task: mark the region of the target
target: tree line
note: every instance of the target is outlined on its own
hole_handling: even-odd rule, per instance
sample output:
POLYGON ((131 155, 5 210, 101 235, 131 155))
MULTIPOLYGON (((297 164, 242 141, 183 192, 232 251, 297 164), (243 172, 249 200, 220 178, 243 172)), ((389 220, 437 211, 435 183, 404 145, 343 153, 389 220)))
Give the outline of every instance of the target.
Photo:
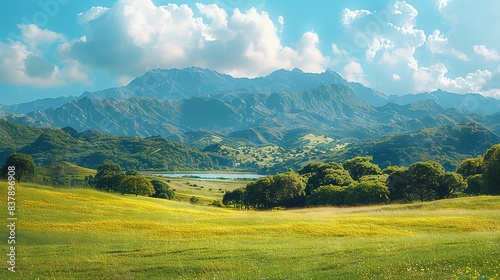
MULTIPOLYGON (((95 188, 99 190, 114 192, 118 192, 122 194, 128 194, 141 195, 161 198, 174 199, 175 193, 166 182, 158 180, 150 180, 145 177, 140 175, 134 170, 123 171, 120 165, 109 161, 106 161, 97 167, 97 172, 95 176, 90 175, 84 177, 84 184, 95 188)), ((33 180, 36 176, 36 166, 33 159, 30 155, 19 153, 14 153, 7 158, 5 163, 0 169, 0 175, 6 178, 9 166, 16 166, 16 180, 20 182, 28 180, 33 180)), ((62 165, 58 163, 53 163, 48 168, 48 174, 51 180, 54 185, 64 185, 64 173, 62 170, 62 165)))
POLYGON ((496 195, 500 194, 500 144, 496 144, 487 150, 485 154, 475 158, 470 158, 463 160, 455 171, 447 172, 440 163, 433 161, 416 162, 407 167, 403 166, 390 166, 382 170, 378 165, 372 163, 373 158, 369 156, 358 156, 341 163, 311 163, 296 171, 291 170, 262 178, 250 183, 246 187, 226 192, 222 201, 224 205, 238 208, 271 209, 277 207, 334 206, 382 204, 393 202, 429 201, 453 197, 461 194, 481 194, 496 195))

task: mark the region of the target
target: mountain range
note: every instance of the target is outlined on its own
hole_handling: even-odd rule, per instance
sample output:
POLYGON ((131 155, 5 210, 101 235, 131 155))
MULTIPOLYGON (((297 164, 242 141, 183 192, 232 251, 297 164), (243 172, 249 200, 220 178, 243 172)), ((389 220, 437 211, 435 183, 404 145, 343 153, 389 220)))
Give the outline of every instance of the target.
POLYGON ((202 148, 217 142, 232 145, 266 145, 271 144, 285 147, 307 134, 322 135, 352 143, 360 143, 390 135, 407 133, 423 129, 468 123, 477 123, 500 135, 500 101, 477 94, 462 95, 439 90, 435 92, 401 96, 387 95, 358 83, 349 83, 335 72, 327 71, 318 74, 305 73, 300 70, 278 70, 267 76, 250 79, 246 78, 236 78, 207 69, 192 67, 181 69, 154 69, 133 80, 126 86, 84 93, 80 96, 44 99, 22 104, 0 106, 0 118, 31 126, 59 128, 70 126, 77 131, 95 130, 113 135, 151 137, 159 135, 202 148))

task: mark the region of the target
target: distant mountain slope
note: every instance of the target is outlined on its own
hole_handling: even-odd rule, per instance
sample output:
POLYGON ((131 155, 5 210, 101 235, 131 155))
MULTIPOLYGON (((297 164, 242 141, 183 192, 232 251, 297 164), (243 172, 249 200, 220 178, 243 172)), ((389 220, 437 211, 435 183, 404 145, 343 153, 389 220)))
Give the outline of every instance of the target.
POLYGON ((412 95, 405 95, 399 96, 393 95, 389 96, 389 102, 392 102, 403 105, 423 100, 430 99, 436 101, 441 106, 445 108, 454 108, 464 110, 471 112, 486 114, 492 114, 500 112, 500 100, 489 97, 485 97, 479 94, 467 93, 469 94, 458 94, 439 90, 429 93, 423 93, 412 95))
MULTIPOLYGON (((352 144, 343 149, 326 154, 316 159, 316 161, 329 161, 342 162, 350 158, 368 155, 374 158, 373 162, 384 168, 390 165, 407 166, 415 162, 422 161, 432 160, 440 162, 447 170, 454 170, 463 159, 470 157, 474 157, 482 154, 492 145, 500 142, 500 137, 493 133, 483 126, 473 123, 463 123, 461 124, 422 129, 416 131, 390 135, 377 140, 370 140, 365 142, 352 144)), ((304 157, 290 160, 274 167, 271 172, 281 171, 285 171, 289 168, 299 168, 311 160, 304 157)))
POLYGON ((320 74, 310 73, 305 73, 297 69, 291 71, 285 70, 278 70, 264 77, 259 77, 251 79, 247 78, 235 78, 229 75, 219 73, 215 71, 196 67, 191 67, 180 69, 158 69, 150 70, 143 75, 132 80, 127 86, 103 90, 95 92, 86 92, 80 97, 88 97, 93 99, 147 97, 165 100, 177 100, 195 97, 196 96, 211 96, 233 92, 265 93, 278 92, 293 92, 316 88, 323 85, 338 84, 347 85, 347 83, 341 76, 334 72, 329 70, 320 74))
POLYGON ((349 87, 337 84, 333 84, 310 90, 288 93, 254 94, 223 99, 200 97, 181 100, 160 100, 149 98, 138 98, 94 100, 87 98, 78 99, 59 107, 30 113, 28 115, 32 122, 53 127, 60 127, 71 126, 80 131, 91 129, 97 130, 117 135, 132 135, 139 136, 168 135, 195 130, 209 130, 222 133, 227 133, 260 127, 270 127, 277 130, 286 130, 302 127, 313 127, 317 129, 331 130, 343 135, 349 135, 354 130, 367 128, 373 120, 376 110, 368 103, 356 97, 349 87))
POLYGON ((71 96, 67 96, 69 97, 48 98, 35 100, 35 101, 17 104, 10 105, 0 104, 0 110, 3 110, 15 113, 19 113, 24 114, 35 111, 39 111, 60 106, 72 101, 78 97, 71 96))
POLYGON ((468 157, 482 154, 492 145, 500 142, 500 138, 485 127, 474 123, 463 123, 461 124, 422 129, 415 132, 393 135, 384 137, 378 140, 373 140, 351 147, 342 154, 338 155, 344 158, 349 158, 358 155, 371 155, 377 160, 373 161, 383 167, 390 165, 408 165, 414 162, 429 160, 435 160, 440 162, 449 169, 456 168, 460 161, 468 157))
POLYGON ((371 88, 365 86, 359 83, 354 82, 350 82, 349 85, 353 90, 356 95, 363 100, 364 100, 368 102, 377 107, 385 105, 390 102, 388 96, 371 88))

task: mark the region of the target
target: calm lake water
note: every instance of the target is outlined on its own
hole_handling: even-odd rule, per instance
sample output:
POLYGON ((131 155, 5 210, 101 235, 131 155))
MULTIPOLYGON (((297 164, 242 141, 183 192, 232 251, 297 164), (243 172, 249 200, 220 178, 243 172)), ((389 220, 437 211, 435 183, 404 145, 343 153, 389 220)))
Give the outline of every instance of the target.
POLYGON ((223 179, 257 179, 266 176, 264 175, 255 174, 247 173, 167 173, 163 173, 161 174, 152 174, 155 176, 161 176, 175 178, 184 178, 182 177, 191 178, 195 178, 204 180, 223 179))

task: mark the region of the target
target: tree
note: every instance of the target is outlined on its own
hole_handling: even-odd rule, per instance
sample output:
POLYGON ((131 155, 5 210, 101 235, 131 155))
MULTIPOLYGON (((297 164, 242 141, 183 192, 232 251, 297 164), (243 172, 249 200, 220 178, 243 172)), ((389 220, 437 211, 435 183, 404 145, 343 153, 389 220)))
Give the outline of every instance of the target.
POLYGON ((244 204, 246 208, 253 207, 259 209, 267 209, 271 208, 271 203, 270 199, 271 193, 271 187, 274 183, 274 179, 273 176, 266 176, 248 184, 245 188, 244 204))
POLYGON ((344 205, 361 205, 380 204, 384 204, 389 202, 389 191, 388 187, 384 184, 380 182, 372 181, 367 181, 360 183, 354 183, 346 188, 345 189, 344 205))
POLYGON ((381 168, 377 165, 370 162, 373 160, 373 157, 369 156, 362 157, 358 156, 348 160, 343 163, 343 168, 348 171, 353 180, 359 180, 362 176, 369 175, 378 175, 382 173, 381 168))
POLYGON ((239 188, 232 191, 229 191, 225 193, 223 197, 222 202, 225 206, 233 205, 235 209, 236 208, 240 208, 244 206, 244 201, 246 189, 244 188, 239 188))
POLYGON ((9 156, 6 160, 5 164, 1 167, 1 173, 2 177, 6 178, 9 170, 8 171, 9 166, 15 166, 15 177, 18 182, 22 182, 22 179, 31 178, 35 176, 36 167, 33 159, 30 155, 19 153, 14 153, 9 156))
POLYGON ((491 148, 487 150, 483 158, 483 171, 484 169, 483 178, 483 185, 481 193, 488 194, 493 194, 495 195, 500 194, 500 144, 495 144, 491 148))
POLYGON ((125 174, 127 176, 133 176, 138 175, 138 172, 136 170, 130 169, 126 171, 125 174))
POLYGON ((167 198, 171 200, 175 197, 175 193, 170 187, 167 183, 159 180, 152 180, 150 181, 154 188, 154 193, 152 196, 156 197, 167 198))
POLYGON ((288 172, 275 175, 274 178, 274 183, 271 189, 271 202, 272 206, 298 207, 305 205, 305 179, 297 173, 293 171, 288 171, 288 172))
POLYGON ((344 169, 342 165, 338 163, 313 163, 308 165, 301 169, 298 173, 302 175, 307 178, 307 182, 305 191, 308 196, 314 189, 315 189, 321 186, 330 185, 347 186, 353 182, 353 180, 350 175, 348 171, 344 169))
POLYGON ((121 182, 125 178, 125 174, 123 173, 119 164, 113 163, 106 160, 103 164, 99 165, 97 169, 97 173, 94 178, 95 186, 98 189, 108 191, 119 191, 121 182))
POLYGON ((51 180, 52 183, 61 186, 65 184, 65 178, 66 176, 64 164, 61 162, 53 162, 48 168, 48 174, 47 174, 51 180))
POLYGON ((483 181, 483 176, 479 174, 471 176, 470 175, 467 179, 467 187, 464 192, 470 194, 477 194, 481 193, 481 189, 482 189, 484 184, 483 181))
POLYGON ((313 190, 311 194, 307 196, 306 201, 306 205, 315 206, 340 206, 344 204, 345 188, 340 186, 326 185, 328 186, 322 186, 314 190, 313 190))
POLYGON ((431 161, 425 162, 418 162, 411 165, 408 170, 409 174, 408 175, 406 184, 411 195, 411 197, 415 197, 421 201, 425 201, 434 200, 438 197, 438 190, 440 187, 440 177, 444 175, 445 171, 442 165, 437 162, 431 161))
POLYGON ((459 174, 463 176, 463 178, 467 178, 474 175, 481 174, 483 173, 483 159, 482 157, 478 157, 476 158, 468 158, 462 161, 456 171, 459 174))
POLYGON ((385 184, 388 186, 390 193, 390 200, 393 201, 403 200, 408 202, 412 200, 410 191, 407 184, 407 180, 409 173, 408 168, 404 167, 398 168, 392 168, 388 170, 390 174, 387 179, 385 184))
POLYGON ((460 192, 466 189, 467 185, 466 181, 463 179, 462 175, 459 174, 455 172, 447 172, 441 176, 439 180, 439 187, 437 190, 437 194, 438 198, 450 198, 453 193, 460 192))
POLYGON ((154 195, 155 191, 154 187, 148 179, 142 176, 136 175, 126 176, 122 181, 120 185, 120 192, 123 194, 127 193, 131 194, 149 196, 154 195))

